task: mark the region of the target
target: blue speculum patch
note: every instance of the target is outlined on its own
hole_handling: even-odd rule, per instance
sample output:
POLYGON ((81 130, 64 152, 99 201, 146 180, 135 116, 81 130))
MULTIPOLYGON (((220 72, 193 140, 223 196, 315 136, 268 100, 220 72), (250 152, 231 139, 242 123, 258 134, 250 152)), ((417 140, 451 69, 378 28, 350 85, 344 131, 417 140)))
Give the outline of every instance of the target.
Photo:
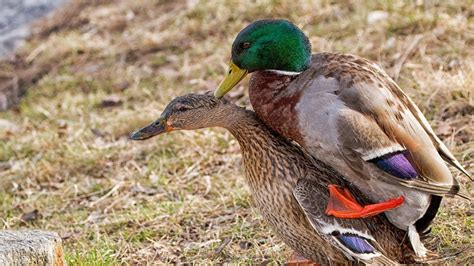
POLYGON ((369 244, 367 239, 355 235, 349 234, 341 234, 336 237, 339 241, 352 251, 356 253, 372 253, 376 250, 373 246, 369 244))
POLYGON ((375 164, 379 168, 390 174, 400 178, 407 179, 412 179, 418 176, 417 172, 408 158, 409 154, 407 150, 399 152, 388 154, 368 161, 375 164))

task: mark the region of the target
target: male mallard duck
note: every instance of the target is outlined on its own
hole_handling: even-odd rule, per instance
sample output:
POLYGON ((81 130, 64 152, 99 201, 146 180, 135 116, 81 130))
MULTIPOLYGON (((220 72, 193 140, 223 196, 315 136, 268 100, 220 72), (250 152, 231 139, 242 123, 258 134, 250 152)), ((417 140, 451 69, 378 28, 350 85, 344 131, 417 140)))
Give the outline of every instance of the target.
MULTIPOLYGON (((209 94, 191 94, 173 99, 165 109, 159 119, 147 126, 131 134, 133 140, 143 140, 159 134, 176 130, 189 130, 210 127, 225 127, 238 140, 242 153, 246 176, 256 207, 267 222, 286 244, 304 256, 322 265, 334 264, 347 264, 351 260, 366 262, 377 262, 383 265, 413 262, 414 254, 404 239, 404 232, 389 223, 385 217, 379 216, 363 219, 341 219, 325 214, 326 202, 330 200, 328 189, 344 188, 342 192, 354 202, 369 203, 360 191, 342 178, 334 169, 304 153, 299 147, 276 133, 263 124, 252 111, 248 111, 225 100, 219 100, 209 94)), ((334 205, 336 209, 344 206, 334 205)))
MULTIPOLYGON (((384 201, 383 205, 354 208, 348 206, 343 212, 331 209, 327 212, 337 217, 356 218, 370 216, 384 211, 391 222, 398 227, 408 231, 413 248, 419 256, 426 255, 426 250, 419 240, 419 232, 425 231, 437 213, 442 196, 459 195, 459 185, 443 160, 470 176, 436 135, 419 109, 413 102, 379 66, 367 60, 353 55, 332 53, 311 54, 310 41, 300 29, 286 20, 261 20, 250 24, 239 33, 233 43, 231 65, 228 74, 215 92, 215 97, 221 97, 235 86, 248 73, 253 72, 249 87, 250 101, 257 115, 269 126, 281 134, 299 143, 308 152, 332 166, 343 174, 374 202, 384 201)), ((343 192, 335 190, 331 195, 332 200, 347 200, 343 192)))

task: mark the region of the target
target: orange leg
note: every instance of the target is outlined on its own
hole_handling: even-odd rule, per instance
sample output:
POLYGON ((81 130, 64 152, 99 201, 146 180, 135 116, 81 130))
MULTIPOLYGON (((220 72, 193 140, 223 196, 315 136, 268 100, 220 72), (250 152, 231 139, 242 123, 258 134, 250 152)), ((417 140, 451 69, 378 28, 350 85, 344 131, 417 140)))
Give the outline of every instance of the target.
POLYGON ((329 185, 330 198, 327 206, 326 213, 327 215, 331 215, 340 218, 364 218, 374 216, 381 213, 395 208, 403 204, 404 200, 403 196, 380 203, 363 206, 360 205, 351 194, 347 188, 339 188, 334 185, 329 185))
POLYGON ((288 266, 317 266, 317 264, 312 261, 308 259, 307 259, 296 252, 294 252, 291 257, 290 261, 289 261, 285 264, 288 266))

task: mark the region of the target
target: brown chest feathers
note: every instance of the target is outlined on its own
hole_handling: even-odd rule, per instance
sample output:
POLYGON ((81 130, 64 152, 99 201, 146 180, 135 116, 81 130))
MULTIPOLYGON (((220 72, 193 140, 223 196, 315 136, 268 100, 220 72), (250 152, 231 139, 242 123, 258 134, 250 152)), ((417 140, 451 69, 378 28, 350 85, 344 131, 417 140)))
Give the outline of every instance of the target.
POLYGON ((249 90, 250 101, 256 113, 269 127, 283 135, 289 137, 297 142, 302 141, 302 138, 297 127, 297 119, 295 107, 298 102, 301 95, 300 92, 294 91, 288 91, 287 86, 298 76, 289 76, 280 74, 276 72, 266 71, 261 71, 253 74, 250 81, 249 90))

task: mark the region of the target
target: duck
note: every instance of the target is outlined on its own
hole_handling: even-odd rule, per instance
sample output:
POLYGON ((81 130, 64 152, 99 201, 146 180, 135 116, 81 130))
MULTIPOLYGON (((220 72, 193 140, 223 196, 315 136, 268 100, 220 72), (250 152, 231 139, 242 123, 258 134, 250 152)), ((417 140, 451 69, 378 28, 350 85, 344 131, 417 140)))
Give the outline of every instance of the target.
MULTIPOLYGON (((420 234, 428 233, 430 224, 437 214, 442 198, 457 196, 470 199, 460 189, 459 181, 453 176, 446 163, 452 165, 472 180, 471 176, 436 135, 425 117, 413 101, 382 68, 373 62, 355 55, 326 52, 313 54, 309 38, 295 24, 283 19, 265 19, 253 22, 238 33, 232 45, 230 67, 225 77, 214 92, 215 97, 220 98, 237 85, 247 74, 252 73, 249 83, 249 94, 250 102, 259 118, 272 129, 297 143, 310 154, 333 167, 378 205, 365 206, 353 208, 347 205, 345 210, 328 209, 328 214, 347 219, 363 218, 383 213, 393 225, 407 232, 412 246, 418 256, 426 256, 427 250, 420 240, 420 234)), ((349 200, 342 190, 334 190, 330 200, 339 201, 349 200)))
MULTIPOLYGON (((175 98, 166 107, 157 120, 130 134, 131 140, 145 140, 155 136, 174 131, 185 130, 193 130, 211 127, 221 127, 227 129, 235 138, 240 146, 246 178, 255 206, 263 218, 283 241, 300 255, 320 265, 347 265, 351 263, 376 263, 386 265, 395 265, 399 263, 413 263, 416 257, 405 239, 405 232, 394 226, 382 215, 361 219, 344 219, 326 215, 326 202, 330 200, 330 190, 339 189, 353 200, 346 204, 370 204, 370 200, 356 187, 351 184, 333 168, 302 150, 298 145, 279 134, 264 124, 254 112, 238 106, 224 98, 218 99, 211 93, 189 94, 175 98)), ((344 208, 337 202, 333 202, 335 209, 344 208)))

